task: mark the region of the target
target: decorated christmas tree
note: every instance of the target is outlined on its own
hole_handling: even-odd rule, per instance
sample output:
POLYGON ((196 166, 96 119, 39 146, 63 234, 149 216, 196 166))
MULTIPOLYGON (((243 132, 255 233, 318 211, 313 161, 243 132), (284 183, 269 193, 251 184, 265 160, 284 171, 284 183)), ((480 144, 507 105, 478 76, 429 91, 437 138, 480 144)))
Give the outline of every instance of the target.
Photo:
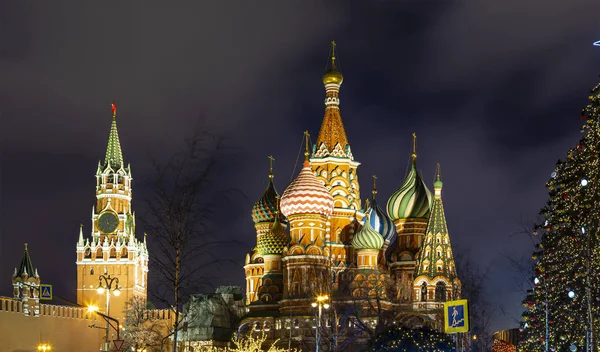
POLYGON ((589 103, 581 112, 581 118, 585 121, 581 130, 582 137, 575 147, 569 150, 565 159, 559 160, 546 185, 549 191, 549 200, 540 213, 542 220, 535 228, 534 235, 538 236, 539 242, 533 254, 534 268, 533 285, 523 303, 527 308, 522 321, 523 335, 519 350, 528 351, 597 351, 596 346, 600 346, 599 316, 600 308, 599 280, 600 268, 600 141, 600 84, 590 92, 589 103))

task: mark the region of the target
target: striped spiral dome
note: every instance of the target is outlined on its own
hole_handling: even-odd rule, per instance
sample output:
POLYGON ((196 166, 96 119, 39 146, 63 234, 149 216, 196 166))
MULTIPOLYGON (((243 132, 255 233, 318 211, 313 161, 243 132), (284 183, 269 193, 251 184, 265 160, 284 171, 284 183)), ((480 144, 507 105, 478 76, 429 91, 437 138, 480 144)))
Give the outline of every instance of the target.
POLYGON ((277 209, 277 201, 276 199, 278 195, 274 187, 272 175, 269 175, 269 183, 263 195, 257 200, 252 208, 252 219, 255 224, 261 222, 271 222, 275 220, 277 209))
POLYGON ((358 250, 365 249, 378 250, 382 247, 384 243, 384 239, 379 232, 374 229, 371 225, 369 218, 366 218, 363 226, 360 231, 355 234, 351 242, 353 247, 358 250))
POLYGON ((287 217, 298 214, 318 214, 328 216, 332 214, 333 210, 333 198, 321 181, 320 182, 312 172, 309 161, 305 161, 303 167, 298 176, 287 188, 282 195, 280 203, 281 212, 287 217))
POLYGON ((393 222, 384 210, 379 207, 375 199, 372 199, 371 203, 371 207, 367 210, 366 214, 368 217, 370 225, 382 236, 387 243, 391 243, 395 239, 397 235, 395 226, 393 222))
POLYGON ((285 231, 284 227, 279 220, 278 216, 276 215, 274 223, 271 229, 265 234, 259 237, 257 241, 257 249, 261 255, 280 255, 283 253, 283 249, 288 245, 291 239, 290 235, 285 231))
POLYGON ((389 215, 392 220, 411 218, 428 218, 430 214, 430 209, 432 200, 432 196, 430 191, 424 183, 417 171, 415 162, 413 161, 411 169, 400 189, 393 193, 387 204, 387 210, 389 215))

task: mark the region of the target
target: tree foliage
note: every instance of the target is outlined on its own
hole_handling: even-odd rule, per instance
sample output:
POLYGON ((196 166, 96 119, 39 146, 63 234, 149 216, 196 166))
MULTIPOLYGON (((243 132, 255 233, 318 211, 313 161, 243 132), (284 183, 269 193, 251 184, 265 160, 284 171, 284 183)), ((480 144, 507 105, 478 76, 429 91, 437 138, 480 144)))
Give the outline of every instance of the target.
POLYGON ((534 277, 530 278, 535 283, 523 302, 527 310, 523 315, 524 336, 519 349, 535 352, 546 350, 546 334, 549 349, 559 351, 568 350, 574 345, 579 350, 584 350, 589 326, 593 326, 593 333, 596 340, 600 335, 597 320, 600 309, 600 294, 597 277, 600 273, 600 256, 597 237, 600 230, 600 171, 599 165, 600 145, 600 85, 596 85, 589 95, 589 103, 582 112, 582 118, 587 118, 581 130, 583 136, 574 148, 569 149, 566 158, 557 162, 555 169, 546 185, 549 192, 548 202, 541 210, 542 222, 535 226, 534 234, 540 237, 540 241, 533 253, 532 258, 536 261, 534 265, 534 277))
POLYGON ((375 339, 370 346, 370 350, 376 352, 390 351, 407 352, 435 352, 454 351, 454 345, 451 336, 425 327, 414 329, 403 327, 395 327, 387 330, 375 339))

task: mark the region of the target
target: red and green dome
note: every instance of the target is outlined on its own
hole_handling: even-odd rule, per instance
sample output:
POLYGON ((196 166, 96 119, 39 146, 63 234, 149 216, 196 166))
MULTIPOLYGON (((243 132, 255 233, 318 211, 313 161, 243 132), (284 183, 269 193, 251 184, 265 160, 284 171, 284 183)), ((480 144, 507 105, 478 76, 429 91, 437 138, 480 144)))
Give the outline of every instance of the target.
POLYGON ((274 187, 273 180, 273 176, 271 173, 269 176, 269 183, 263 195, 257 200, 252 208, 252 218, 254 223, 267 222, 273 222, 275 219, 277 211, 277 200, 278 194, 274 187))

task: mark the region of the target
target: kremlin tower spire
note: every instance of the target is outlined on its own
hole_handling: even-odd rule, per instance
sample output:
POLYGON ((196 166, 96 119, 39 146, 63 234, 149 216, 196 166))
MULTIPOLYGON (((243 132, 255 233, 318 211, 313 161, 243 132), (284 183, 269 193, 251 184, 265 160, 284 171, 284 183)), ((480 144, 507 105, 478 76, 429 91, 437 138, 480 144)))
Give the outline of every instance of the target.
POLYGON ((148 255, 146 243, 135 238, 135 214, 132 208, 132 179, 130 165, 125 166, 116 123, 116 106, 114 102, 111 104, 112 118, 104 163, 99 162, 96 171, 96 203, 92 209, 91 226, 88 230, 92 237, 85 240, 83 225, 79 229, 79 237, 76 244, 77 266, 77 304, 97 303, 101 307, 95 288, 98 284, 99 275, 105 272, 115 277, 119 277, 121 295, 111 301, 111 313, 118 317, 123 317, 126 302, 134 297, 146 298, 147 291, 148 255))
POLYGON ((424 242, 423 247, 419 253, 414 276, 414 291, 416 296, 413 305, 415 309, 441 308, 441 302, 453 299, 458 299, 461 283, 457 276, 444 210, 441 193, 443 184, 441 178, 440 165, 437 164, 436 179, 434 183, 434 190, 435 194, 424 242))
POLYGON ((23 313, 26 315, 30 315, 35 316, 39 315, 39 300, 40 278, 36 268, 34 269, 29 253, 28 244, 24 243, 24 253, 19 266, 16 268, 12 277, 13 290, 14 298, 23 301, 23 313))
POLYGON ((110 166, 115 171, 119 169, 124 166, 123 157, 120 143, 118 133, 116 119, 116 104, 113 102, 111 106, 113 115, 107 148, 104 167, 106 168, 110 166))

